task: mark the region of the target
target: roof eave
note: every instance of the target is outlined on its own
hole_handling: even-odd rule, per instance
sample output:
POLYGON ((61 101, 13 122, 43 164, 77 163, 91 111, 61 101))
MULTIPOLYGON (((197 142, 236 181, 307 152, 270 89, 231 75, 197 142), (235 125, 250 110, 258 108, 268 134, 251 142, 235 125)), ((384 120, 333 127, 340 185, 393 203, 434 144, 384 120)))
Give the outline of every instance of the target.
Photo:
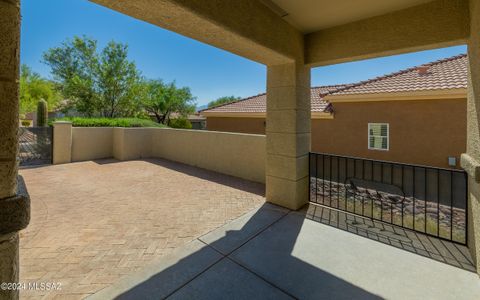
MULTIPOLYGON (((234 118, 266 118, 266 113, 264 112, 206 112, 202 113, 206 118, 211 117, 234 118)), ((313 111, 311 113, 311 118, 314 119, 332 119, 334 118, 334 114, 329 112, 325 112, 313 111)))
POLYGON ((249 118, 265 118, 267 113, 263 112, 230 112, 226 111, 224 112, 220 112, 204 111, 200 113, 205 117, 231 117, 242 118, 240 117, 249 118))

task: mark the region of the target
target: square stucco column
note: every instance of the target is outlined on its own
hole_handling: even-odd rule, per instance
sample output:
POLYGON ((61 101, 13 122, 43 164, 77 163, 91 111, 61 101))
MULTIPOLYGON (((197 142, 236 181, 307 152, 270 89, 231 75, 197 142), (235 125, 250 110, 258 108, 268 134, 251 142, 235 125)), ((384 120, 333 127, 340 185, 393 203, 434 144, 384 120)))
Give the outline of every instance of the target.
MULTIPOLYGON (((26 227, 30 218, 30 202, 23 184, 21 179, 17 177, 18 171, 17 155, 18 151, 18 135, 19 87, 18 83, 19 75, 20 8, 20 0, 1 0, 0 5, 0 282, 18 282, 19 276, 19 256, 18 231, 26 227)), ((0 299, 19 299, 18 291, 0 290, 0 299)))
POLYGON ((469 73, 467 104, 467 153, 462 155, 461 163, 463 168, 469 173, 468 191, 469 196, 468 211, 468 245, 471 253, 476 263, 477 271, 480 275, 480 1, 476 0, 470 0, 471 37, 468 43, 469 73))
POLYGON ((20 27, 19 5, 19 1, 0 1, 0 199, 14 195, 16 191, 17 161, 18 141, 18 128, 19 88, 18 84, 19 70, 19 25, 20 27))
POLYGON ((53 123, 53 164, 63 164, 71 162, 72 154, 72 123, 67 121, 58 121, 53 123))
POLYGON ((291 63, 282 65, 268 66, 267 77, 267 110, 266 133, 267 146, 266 173, 266 195, 267 201, 292 209, 298 209, 308 202, 308 154, 310 150, 311 113, 310 108, 310 69, 302 64, 291 63))

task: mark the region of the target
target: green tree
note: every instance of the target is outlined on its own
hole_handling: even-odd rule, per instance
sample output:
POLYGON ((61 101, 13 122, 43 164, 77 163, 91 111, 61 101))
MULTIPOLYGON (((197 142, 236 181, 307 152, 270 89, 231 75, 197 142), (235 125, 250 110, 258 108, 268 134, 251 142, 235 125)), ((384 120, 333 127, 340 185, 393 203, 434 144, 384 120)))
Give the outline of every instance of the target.
POLYGON ((223 104, 225 104, 235 102, 241 99, 240 97, 230 96, 225 96, 217 99, 208 103, 208 108, 209 108, 223 104))
POLYGON ((20 114, 25 114, 31 112, 35 112, 37 108, 37 104, 42 98, 46 101, 50 109, 56 108, 62 98, 59 92, 55 88, 54 83, 41 77, 38 73, 33 72, 27 65, 21 65, 20 84, 20 114))
POLYGON ((158 123, 169 125, 171 116, 174 113, 181 117, 185 117, 189 114, 195 112, 195 97, 193 97, 188 87, 177 88, 174 82, 166 84, 159 80, 148 80, 143 85, 143 107, 148 113, 154 115, 158 123))
POLYGON ((138 89, 140 81, 140 75, 134 62, 128 60, 128 46, 114 41, 110 42, 102 51, 98 51, 97 41, 86 37, 74 37, 73 40, 66 40, 61 46, 50 49, 43 54, 44 62, 51 67, 52 73, 61 88, 65 97, 69 99, 69 105, 79 112, 88 116, 121 117, 134 116, 140 104, 138 89))

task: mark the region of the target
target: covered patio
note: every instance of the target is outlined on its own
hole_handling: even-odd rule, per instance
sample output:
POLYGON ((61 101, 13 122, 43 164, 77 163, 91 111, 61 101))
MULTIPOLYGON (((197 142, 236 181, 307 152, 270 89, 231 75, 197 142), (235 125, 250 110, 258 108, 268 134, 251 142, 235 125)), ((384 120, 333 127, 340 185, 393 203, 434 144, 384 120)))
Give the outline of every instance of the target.
MULTIPOLYGON (((67 278, 65 270, 78 269, 83 280, 93 284, 97 274, 101 274, 99 281, 114 283, 112 288, 101 291, 100 298, 119 296, 136 299, 140 294, 155 299, 165 297, 191 298, 473 298, 480 294, 480 282, 476 273, 345 232, 304 216, 307 212, 296 212, 308 203, 310 132, 310 68, 364 59, 461 44, 468 44, 469 74, 466 152, 461 163, 468 174, 468 251, 470 256, 460 251, 460 263, 480 269, 480 0, 319 1, 245 0, 92 0, 100 5, 267 65, 267 122, 266 121, 265 200, 270 203, 251 214, 207 235, 199 236, 261 205, 262 197, 257 190, 236 181, 219 184, 218 180, 197 170, 169 171, 178 168, 163 162, 151 170, 152 162, 143 162, 135 167, 137 177, 128 175, 128 166, 139 162, 115 164, 83 163, 22 171, 33 197, 44 197, 44 203, 65 203, 66 198, 77 199, 68 205, 57 206, 55 222, 73 225, 57 226, 45 223, 53 231, 67 229, 56 235, 42 235, 41 219, 25 232, 19 268, 19 231, 27 227, 30 219, 30 199, 18 175, 18 80, 19 62, 20 20, 20 0, 0 0, 0 282, 17 282, 29 273, 32 278, 43 278, 42 272, 54 272, 59 278, 67 278), (147 237, 144 251, 115 252, 129 241, 124 234, 135 237, 136 226, 146 226, 142 235, 156 222, 161 222, 157 236, 147 237), (152 243, 155 251, 166 252, 190 240, 194 241, 164 260, 149 263, 141 273, 134 273, 152 243), (98 264, 109 270, 108 254, 131 276, 116 282, 120 272, 112 274, 95 273, 92 277, 84 276, 98 264), (162 210, 147 211, 164 192, 172 202, 174 214, 162 210), (62 168, 74 170, 82 165, 92 176, 71 178, 71 182, 62 182, 62 168), (52 186, 37 186, 43 179, 29 180, 29 172, 44 172, 52 186), (224 204, 217 209, 218 201, 200 207, 194 198, 215 199, 220 195, 224 204), (65 269, 55 270, 52 263, 40 268, 41 260, 63 260, 65 269), (61 245, 77 245, 77 249, 63 249, 64 256, 50 250, 61 245), (93 257, 87 264, 75 266, 75 257, 93 257), (155 183, 157 172, 165 172, 170 181, 155 183), (128 193, 135 201, 116 202, 114 197, 104 198, 107 194, 123 199, 128 193), (206 191, 191 190, 207 177, 206 191), (172 229, 176 238, 162 240, 162 235, 172 229), (93 225, 79 226, 87 217, 94 221, 93 225), (97 169, 112 169, 99 178, 97 169), (99 245, 92 254, 87 244, 99 245), (122 176, 134 185, 123 185, 122 176), (123 227, 119 236, 112 228, 123 227), (133 219, 124 216, 136 212, 133 219), (109 242, 105 243, 97 237, 105 237, 109 242), (113 177, 120 175, 116 186, 113 177), (47 174, 55 168, 55 176, 47 174), (63 193, 71 188, 75 193, 63 193)), ((84 296, 103 288, 107 283, 75 292, 84 296)), ((0 291, 0 298, 16 299, 19 291, 0 291)), ((34 213, 41 212, 40 203, 32 203, 34 213)), ((189 158, 188 147, 181 154, 189 158)), ((71 136, 61 142, 71 144, 71 136)), ((213 143, 212 148, 226 146, 213 143)))
POLYGON ((347 299, 405 299, 420 295, 425 299, 473 299, 480 291, 474 264, 466 247, 432 237, 313 204, 297 212, 264 202, 264 185, 162 159, 123 161, 109 159, 21 169, 20 173, 28 185, 34 213, 29 227, 20 233, 20 282, 60 282, 61 290, 21 290, 21 299, 82 299, 90 297, 96 299, 223 299, 227 297, 243 299, 313 299, 324 298, 347 299))

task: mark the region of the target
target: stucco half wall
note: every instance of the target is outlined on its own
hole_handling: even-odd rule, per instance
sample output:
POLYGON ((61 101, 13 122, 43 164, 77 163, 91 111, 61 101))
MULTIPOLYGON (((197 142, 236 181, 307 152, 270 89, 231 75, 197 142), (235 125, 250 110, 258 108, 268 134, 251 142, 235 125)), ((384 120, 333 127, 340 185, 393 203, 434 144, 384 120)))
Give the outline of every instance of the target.
MULTIPOLYGON (((57 130, 55 142, 62 142, 62 148, 70 147, 71 159, 59 161, 59 163, 65 163, 113 157, 120 160, 129 160, 147 158, 162 158, 187 164, 229 175, 265 184, 265 171, 266 141, 264 135, 245 134, 162 128, 117 128, 71 127, 71 132, 67 130, 57 130), (71 134, 71 146, 67 143, 63 143, 62 135, 71 134)), ((54 160, 56 155, 65 156, 65 151, 54 151, 54 160)))
POLYGON ((96 159, 107 158, 112 157, 113 153, 112 149, 113 135, 113 128, 105 127, 72 127, 72 138, 71 157, 72 161, 82 161, 96 159))
POLYGON ((266 146, 265 136, 259 135, 218 132, 170 129, 153 130, 152 151, 153 157, 160 157, 176 161, 230 175, 258 182, 265 183, 265 168, 266 146))

